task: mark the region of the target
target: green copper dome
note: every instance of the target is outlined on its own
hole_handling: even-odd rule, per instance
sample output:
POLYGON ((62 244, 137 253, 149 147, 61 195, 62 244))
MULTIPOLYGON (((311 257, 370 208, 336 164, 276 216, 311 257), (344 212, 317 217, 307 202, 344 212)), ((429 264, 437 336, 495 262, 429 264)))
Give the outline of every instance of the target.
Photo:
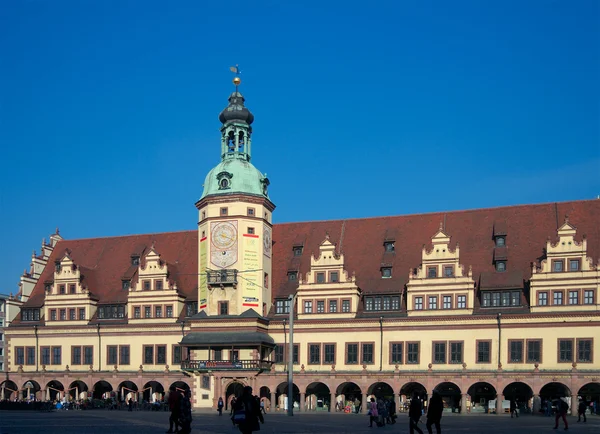
POLYGON ((268 197, 268 188, 269 182, 266 177, 248 161, 240 158, 230 158, 221 162, 208 173, 205 179, 203 192, 201 198, 212 195, 241 194, 248 194, 257 196, 268 197))

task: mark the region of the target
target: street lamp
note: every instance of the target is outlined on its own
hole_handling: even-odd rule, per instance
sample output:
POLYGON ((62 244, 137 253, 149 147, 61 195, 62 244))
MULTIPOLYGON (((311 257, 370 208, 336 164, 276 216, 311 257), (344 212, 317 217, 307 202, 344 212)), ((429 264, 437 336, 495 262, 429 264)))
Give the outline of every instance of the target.
POLYGON ((382 371, 383 343, 383 316, 380 316, 379 320, 380 328, 380 365, 379 369, 380 373, 382 371))
POLYGON ((294 314, 294 309, 295 301, 297 294, 291 294, 287 297, 290 302, 289 315, 289 335, 288 358, 288 403, 287 416, 293 416, 293 363, 294 353, 293 336, 294 314))

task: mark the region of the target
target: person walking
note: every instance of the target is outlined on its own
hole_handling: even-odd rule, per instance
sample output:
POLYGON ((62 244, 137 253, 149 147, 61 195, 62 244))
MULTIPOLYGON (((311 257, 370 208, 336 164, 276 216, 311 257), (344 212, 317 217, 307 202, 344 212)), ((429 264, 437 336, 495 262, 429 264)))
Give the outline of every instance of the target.
POLYGON ((174 433, 178 432, 179 426, 179 414, 180 406, 179 402, 181 398, 181 394, 176 390, 175 386, 172 385, 169 390, 168 403, 169 409, 171 413, 169 419, 169 430, 165 433, 174 433), (173 425, 176 428, 173 431, 173 425))
POLYGON ((580 422, 581 418, 582 415, 583 417, 583 422, 586 423, 586 421, 587 423, 585 411, 586 413, 587 404, 583 396, 579 403, 578 408, 578 421, 576 422, 580 422))
POLYGON ((568 409, 568 405, 565 401, 560 398, 556 398, 555 402, 556 408, 555 425, 552 429, 557 429, 559 424, 559 420, 561 417, 564 423, 564 430, 568 430, 568 425, 566 417, 566 414, 568 409))
POLYGON ((370 421, 369 427, 372 427, 374 420, 377 424, 378 415, 379 415, 377 407, 377 403, 376 403, 374 398, 371 398, 369 404, 368 402, 368 407, 369 423, 370 421))
POLYGON ((518 418, 518 407, 517 400, 516 398, 512 398, 510 402, 510 408, 511 418, 513 418, 513 415, 518 418))
POLYGON ((412 399, 410 403, 409 412, 409 433, 414 434, 415 430, 420 434, 423 434, 423 431, 418 427, 418 423, 422 414, 422 408, 420 399, 417 392, 413 392, 412 399))
POLYGON ((179 413, 181 427, 178 434, 191 434, 191 424, 192 420, 191 407, 191 389, 186 389, 183 396, 179 401, 180 407, 180 415, 179 413))
POLYGON ((217 408, 219 415, 220 416, 222 416, 223 406, 224 408, 224 402, 222 398, 223 397, 219 397, 218 401, 217 408))
POLYGON ((432 434, 432 425, 434 425, 436 429, 436 434, 441 434, 441 428, 440 423, 443 411, 443 402, 441 396, 438 391, 434 390, 431 398, 428 405, 427 414, 427 418, 426 427, 428 431, 428 434, 432 434))
POLYGON ((238 424, 240 432, 243 434, 251 434, 252 432, 260 430, 260 426, 259 421, 264 424, 264 418, 260 410, 259 402, 252 394, 252 387, 248 386, 245 386, 242 394, 237 400, 233 409, 234 413, 233 418, 234 424, 238 424))
POLYGON ((389 423, 391 424, 395 424, 396 422, 397 415, 396 414, 396 404, 395 399, 392 398, 389 402, 389 408, 388 412, 389 416, 389 423))

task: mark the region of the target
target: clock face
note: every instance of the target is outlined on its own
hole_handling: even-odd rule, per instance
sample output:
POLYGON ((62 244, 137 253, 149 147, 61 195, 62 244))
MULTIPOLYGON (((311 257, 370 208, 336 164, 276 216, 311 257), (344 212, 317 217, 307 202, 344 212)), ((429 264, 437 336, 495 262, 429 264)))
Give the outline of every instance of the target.
POLYGON ((264 255, 268 256, 269 258, 271 255, 272 243, 271 232, 271 228, 266 225, 264 225, 263 230, 263 249, 264 255))
POLYGON ((216 224, 212 231, 212 244, 219 249, 229 249, 234 246, 237 242, 237 228, 230 222, 221 222, 216 224))

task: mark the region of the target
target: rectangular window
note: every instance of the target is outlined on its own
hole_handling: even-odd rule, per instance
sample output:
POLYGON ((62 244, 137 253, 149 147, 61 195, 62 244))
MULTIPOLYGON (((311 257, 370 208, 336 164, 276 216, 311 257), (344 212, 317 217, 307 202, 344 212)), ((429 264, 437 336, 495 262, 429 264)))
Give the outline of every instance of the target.
POLYGON ((312 301, 305 301, 304 304, 304 313, 312 313, 312 301))
POLYGON ((51 309, 50 312, 50 320, 52 321, 56 321, 57 319, 57 314, 56 309, 51 309))
POLYGON ((26 364, 25 363, 25 352, 24 347, 15 347, 15 363, 17 366, 26 364))
POLYGON ((155 318, 162 318, 162 306, 155 306, 155 318))
POLYGON ((398 296, 392 296, 391 299, 391 309, 394 310, 399 310, 400 308, 400 297, 398 296))
POLYGON ((299 364, 299 344, 294 344, 293 355, 293 364, 299 364))
POLYGON ((142 284, 144 292, 145 291, 149 291, 151 288, 151 281, 149 280, 144 280, 142 284))
POLYGON ((134 307, 134 318, 138 318, 137 319, 141 318, 141 308, 139 306, 135 306, 137 307, 134 307))
POLYGON ((51 347, 52 357, 52 365, 61 365, 62 363, 62 348, 59 346, 55 347, 51 347))
POLYGON ((429 306, 427 307, 432 310, 438 309, 437 308, 437 296, 429 296, 428 301, 429 306))
POLYGON ((213 360, 218 361, 222 361, 222 350, 214 350, 213 353, 213 360))
POLYGON ((584 304, 594 304, 594 290, 585 290, 584 293, 584 304))
POLYGON ((562 272, 564 268, 564 262, 561 260, 553 260, 552 263, 552 268, 553 272, 562 272))
POLYGON ((255 234, 255 228, 253 227, 248 227, 247 229, 247 233, 251 235, 255 234))
POLYGON ((575 305, 579 304, 579 291, 575 290, 576 291, 569 291, 569 304, 571 305, 575 305))
POLYGON ((85 346, 83 347, 84 355, 84 364, 87 365, 92 365, 93 363, 93 346, 85 346))
POLYGON ((181 347, 177 345, 173 345, 172 350, 172 364, 180 364, 182 360, 182 347, 181 347))
POLYGON ((143 351, 144 356, 143 363, 147 365, 152 365, 154 362, 154 346, 150 345, 142 347, 144 352, 143 351))
POLYGON ((490 307, 491 305, 491 293, 487 292, 484 292, 482 295, 482 306, 485 307, 490 307))
POLYGON ((145 315, 144 313, 145 318, 151 318, 151 308, 150 306, 146 306, 144 309, 145 315))
POLYGON ((454 271, 453 273, 454 267, 452 266, 444 266, 444 276, 448 278, 454 276, 454 271))
POLYGON ((35 365, 35 347, 26 347, 26 364, 29 365, 35 365))
POLYGON ((521 363, 524 361, 523 356, 523 340, 509 340, 509 361, 512 363, 521 363))
POLYGON ((361 345, 362 349, 362 363, 365 364, 370 364, 374 363, 373 352, 374 354, 374 344, 370 343, 364 343, 361 345))
POLYGON ((337 313, 337 300, 330 300, 329 303, 329 312, 332 313, 337 313))
POLYGON ((250 216, 254 216, 255 214, 255 210, 256 209, 248 207, 250 208, 247 208, 247 215, 250 216))
POLYGON ((414 300, 414 309, 417 310, 423 310, 423 297, 415 297, 414 300))
POLYGON ((322 284, 320 283, 325 283, 325 273, 320 273, 322 272, 316 274, 316 278, 317 283, 322 284))
POLYGON ((167 364, 166 363, 166 345, 157 345, 156 350, 156 364, 161 365, 167 364))
POLYGON ((390 267, 382 267, 381 270, 382 278, 391 278, 392 276, 392 268, 390 267))
POLYGON ((107 364, 111 367, 118 364, 118 346, 114 345, 110 345, 112 346, 107 346, 107 364))
POLYGON ((237 350, 230 350, 230 361, 238 361, 239 359, 239 351, 237 350))
POLYGON ((168 318, 172 318, 173 316, 173 306, 169 305, 167 306, 166 307, 166 317, 168 318))
POLYGON ((382 303, 381 297, 374 297, 374 307, 373 305, 374 310, 379 311, 383 308, 382 307, 381 301, 382 303))
POLYGON ((500 299, 501 295, 499 292, 495 292, 493 293, 492 294, 492 306, 496 307, 499 306, 500 306, 500 299))
POLYGON ((437 364, 445 364, 446 362, 446 342, 434 342, 433 345, 433 359, 432 363, 437 364))
POLYGON ((41 357, 40 357, 42 365, 50 365, 50 347, 41 347, 40 349, 41 353, 41 357))
POLYGON ((511 294, 511 306, 520 306, 521 302, 520 303, 521 293, 520 291, 512 291, 511 294))
POLYGON ((390 241, 386 241, 388 242, 384 242, 384 246, 385 252, 389 252, 387 253, 393 252, 395 251, 395 247, 394 242, 390 241))
POLYGON ((71 294, 75 294, 76 292, 76 285, 74 284, 69 284, 69 293, 71 294))
POLYGON ((407 358, 406 362, 408 363, 406 364, 418 364, 419 362, 419 343, 417 342, 408 342, 406 345, 407 358))
POLYGON ((346 344, 346 364, 358 364, 358 344, 354 343, 348 343, 350 344, 346 344))
POLYGON ((490 363, 491 351, 491 342, 489 341, 477 341, 477 363, 490 363))
POLYGON ((66 286, 64 284, 60 284, 62 285, 59 285, 59 294, 65 294, 66 292, 66 286))
POLYGON ((466 308, 466 295, 459 295, 457 298, 457 308, 462 309, 466 308))
POLYGON ((351 310, 351 301, 349 300, 342 300, 342 312, 347 313, 349 313, 351 310))
POLYGON ((566 363, 569 362, 573 362, 573 339, 558 339, 558 347, 559 351, 558 358, 558 362, 566 363))
POLYGON ((69 309, 69 320, 76 320, 76 310, 74 309, 69 309))
POLYGON ((65 321, 66 319, 66 309, 60 309, 59 311, 60 315, 60 319, 61 321, 65 321))
POLYGON ((325 311, 325 302, 321 300, 322 301, 317 301, 317 313, 324 313, 325 311))
POLYGON ((78 311, 79 320, 84 320, 86 319, 85 308, 79 308, 78 311))
POLYGON ((538 306, 546 306, 548 303, 548 293, 546 292, 539 292, 538 295, 538 306))
POLYGON ((161 280, 155 280, 155 290, 163 290, 163 281, 161 280))
POLYGON ((278 345, 275 347, 274 356, 274 362, 277 363, 284 363, 284 349, 283 345, 278 345))
POLYGON ((339 282, 339 273, 336 271, 330 273, 330 282, 335 283, 339 282))
POLYGON ((276 313, 279 314, 285 314, 289 313, 290 300, 276 300, 276 313))
POLYGON ((450 345, 450 363, 453 364, 459 364, 463 363, 463 342, 451 342, 450 345))
POLYGON ((452 296, 443 296, 443 309, 452 309, 452 296))
POLYGON ((390 363, 393 364, 403 364, 403 345, 402 341, 397 343, 391 343, 391 345, 390 352, 391 350, 390 359, 390 363))
POLYGON ((541 340, 527 340, 527 363, 537 363, 541 362, 541 340))
POLYGON ((365 310, 368 311, 372 311, 373 309, 373 299, 372 297, 369 297, 365 298, 365 310))
POLYGON ((303 251, 303 246, 294 246, 293 249, 293 255, 297 257, 302 255, 303 251))
POLYGON ((563 303, 563 293, 560 291, 558 291, 553 293, 553 304, 556 305, 562 305, 563 303))
POLYGON ((297 271, 290 271, 287 273, 288 281, 296 281, 297 279, 297 271))
POLYGON ((228 301, 223 301, 219 302, 219 309, 220 315, 227 315, 229 314, 228 309, 228 301))
POLYGON ((427 267, 427 277, 430 278, 436 278, 437 276, 437 267, 427 267))
POLYGON ((503 307, 510 306, 510 292, 502 292, 502 305, 503 307))
POLYGON ((220 210, 220 215, 223 216, 227 216, 228 214, 228 208, 226 207, 221 207, 220 210))
POLYGON ((577 363, 591 363, 593 360, 592 354, 593 340, 591 339, 577 339, 577 363))
POLYGON ((71 357, 72 355, 71 364, 74 365, 81 365, 82 360, 81 347, 77 346, 73 346, 75 347, 72 347, 71 357))
POLYGON ((324 363, 327 364, 335 364, 336 359, 335 358, 335 351, 336 345, 334 344, 325 344, 323 345, 324 349, 324 363))
POLYGON ((390 310, 391 304, 391 300, 390 296, 383 296, 383 310, 390 310))
POLYGON ((310 344, 309 347, 309 364, 320 364, 320 345, 318 344, 310 344))
POLYGON ((129 345, 121 345, 123 346, 119 346, 119 364, 122 365, 129 365, 130 363, 130 349, 129 345))
POLYGON ((569 271, 574 272, 579 271, 579 260, 577 259, 570 259, 569 262, 569 271))
POLYGON ((192 301, 194 302, 187 302, 186 305, 186 317, 190 317, 198 313, 198 305, 197 301, 192 301))

